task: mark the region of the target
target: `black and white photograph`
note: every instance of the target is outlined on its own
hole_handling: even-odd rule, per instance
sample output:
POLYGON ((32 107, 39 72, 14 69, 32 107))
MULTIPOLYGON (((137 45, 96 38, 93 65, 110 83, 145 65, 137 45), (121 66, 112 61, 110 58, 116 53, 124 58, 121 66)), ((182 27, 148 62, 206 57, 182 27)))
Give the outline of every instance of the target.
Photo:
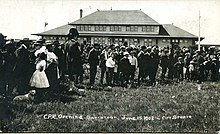
POLYGON ((124 133, 211 133, 220 134, 220 0, 0 0, 0 133, 124 133))

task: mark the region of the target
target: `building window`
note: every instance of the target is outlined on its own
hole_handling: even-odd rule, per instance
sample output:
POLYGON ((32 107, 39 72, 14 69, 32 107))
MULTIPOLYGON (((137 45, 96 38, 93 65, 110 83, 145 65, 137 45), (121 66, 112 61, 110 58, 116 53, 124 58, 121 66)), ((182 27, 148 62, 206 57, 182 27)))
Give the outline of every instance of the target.
POLYGON ((179 40, 177 39, 172 39, 172 43, 179 43, 179 40))
POLYGON ((152 45, 152 39, 144 39, 144 44, 147 45, 152 45))
POLYGON ((142 31, 145 32, 154 32, 155 31, 155 27, 153 26, 142 26, 142 31))
POLYGON ((188 43, 188 40, 184 40, 185 43, 188 43))
POLYGON ((154 32, 154 26, 151 26, 151 27, 150 31, 153 32, 154 32))
POLYGON ((80 30, 80 26, 76 26, 76 28, 79 32, 80 30))
POLYGON ((139 39, 135 38, 134 41, 135 45, 137 45, 139 43, 139 39))
POLYGON ((84 26, 84 31, 88 31, 88 26, 84 26))
POLYGON ((130 29, 130 31, 134 31, 134 26, 131 26, 130 29))
POLYGON ((126 31, 130 31, 130 26, 126 26, 126 31))
POLYGON ((118 31, 122 31, 122 26, 119 26, 118 29, 118 31))
POLYGON ((106 26, 103 26, 103 31, 106 31, 106 26))
POLYGON ((121 26, 111 26, 110 29, 110 31, 121 31, 121 26))
MULTIPOLYGON (((95 31, 106 31, 106 26, 95 26, 95 31)), ((91 26, 89 26, 88 29, 88 31, 91 31, 91 26)), ((110 30, 111 30, 111 29, 110 28, 110 30)))
POLYGON ((164 43, 167 41, 164 39, 161 41, 164 43))
POLYGON ((150 26, 147 26, 146 31, 149 32, 150 30, 150 26))
POLYGON ((182 41, 184 40, 179 40, 180 43, 184 42, 182 41))
POLYGON ((134 29, 135 32, 139 31, 138 30, 138 26, 135 26, 134 29))
POLYGON ((110 26, 110 31, 114 31, 114 26, 110 26))
POLYGON ((103 26, 99 26, 99 31, 103 31, 103 26))
MULTIPOLYGON (((126 26, 126 31, 128 31, 135 32, 133 31, 137 32, 138 30, 138 26, 126 26)), ((120 29, 120 31, 121 31, 121 30, 120 29)))
POLYGON ((84 30, 84 26, 80 26, 80 31, 83 31, 84 30))
POLYGON ((142 26, 142 32, 146 32, 146 26, 142 26))
POLYGON ((88 31, 91 31, 91 26, 88 26, 88 31))
POLYGON ((95 26, 95 31, 99 31, 99 26, 95 26))
POLYGON ((114 31, 118 31, 118 26, 115 26, 114 29, 114 31))

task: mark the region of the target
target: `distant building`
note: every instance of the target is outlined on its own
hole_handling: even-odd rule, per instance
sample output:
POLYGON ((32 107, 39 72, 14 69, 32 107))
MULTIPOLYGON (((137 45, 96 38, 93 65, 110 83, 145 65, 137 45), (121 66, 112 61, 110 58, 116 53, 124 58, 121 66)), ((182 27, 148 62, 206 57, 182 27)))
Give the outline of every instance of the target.
MULTIPOLYGON (((180 46, 188 46, 195 45, 196 41, 198 41, 198 37, 182 29, 177 27, 172 24, 160 24, 147 15, 143 12, 139 10, 111 10, 107 11, 97 11, 91 14, 81 18, 80 19, 66 25, 57 28, 33 35, 37 35, 47 40, 54 40, 57 38, 60 40, 66 40, 68 32, 71 27, 75 27, 79 32, 80 37, 80 41, 85 41, 92 44, 94 43, 107 44, 107 45, 115 43, 120 44, 127 42, 130 46, 130 44, 139 45, 154 45, 167 46, 173 43, 177 44, 180 46)), ((80 13, 82 17, 82 9, 80 13)))

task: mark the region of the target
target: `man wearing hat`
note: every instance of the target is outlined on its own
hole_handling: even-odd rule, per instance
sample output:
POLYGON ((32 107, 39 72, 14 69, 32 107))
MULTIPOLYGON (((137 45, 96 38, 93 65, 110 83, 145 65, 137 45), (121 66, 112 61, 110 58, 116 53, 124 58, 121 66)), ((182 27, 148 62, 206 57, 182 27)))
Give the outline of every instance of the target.
POLYGON ((90 51, 89 53, 88 60, 90 67, 90 86, 93 86, 95 82, 95 79, 97 71, 97 65, 99 65, 99 60, 100 50, 99 52, 100 45, 95 43, 93 47, 90 51))
POLYGON ((184 67, 183 58, 182 57, 178 57, 178 61, 174 64, 175 69, 176 68, 177 74, 177 78, 180 82, 181 81, 184 79, 183 68, 184 67))
POLYGON ((137 60, 138 59, 139 75, 138 73, 138 84, 140 87, 140 83, 142 80, 142 83, 145 76, 145 58, 144 53, 146 49, 146 46, 141 46, 141 48, 140 53, 139 51, 137 58, 138 56, 137 60))
POLYGON ((83 67, 82 56, 81 58, 82 52, 80 50, 80 45, 78 41, 77 40, 79 35, 78 31, 74 28, 72 28, 69 30, 68 39, 67 41, 64 45, 65 58, 66 64, 66 71, 72 81, 73 79, 75 83, 79 83, 78 82, 79 79, 81 84, 82 83, 83 77, 82 78, 83 72, 83 67))
POLYGON ((58 65, 60 78, 61 77, 65 76, 64 75, 65 65, 64 50, 64 44, 61 44, 58 42, 55 43, 54 41, 55 49, 54 47, 54 52, 58 58, 58 62, 59 64, 58 65))
POLYGON ((150 53, 149 68, 150 72, 149 70, 149 76, 151 84, 152 85, 154 86, 156 83, 156 79, 157 69, 158 71, 159 60, 160 58, 158 53, 158 49, 154 46, 152 49, 152 52, 150 53))
POLYGON ((163 52, 161 56, 160 65, 162 69, 162 72, 161 77, 162 81, 164 81, 165 75, 168 69, 169 63, 170 62, 169 55, 169 50, 165 49, 164 51, 163 49, 163 52))
POLYGON ((127 52, 125 52, 123 53, 124 57, 120 60, 119 67, 119 71, 121 74, 121 85, 122 87, 126 87, 126 89, 129 83, 130 68, 131 65, 128 58, 129 57, 129 53, 127 52))
POLYGON ((16 78, 15 80, 16 84, 15 82, 18 92, 18 93, 22 94, 26 92, 28 88, 28 84, 29 80, 28 74, 30 69, 30 65, 29 58, 26 57, 29 57, 29 53, 26 46, 23 44, 21 44, 19 48, 17 48, 15 52, 16 54, 16 61, 15 61, 16 63, 13 70, 14 76, 16 78))
POLYGON ((151 47, 149 46, 148 46, 145 51, 144 56, 144 64, 145 62, 144 71, 145 69, 144 77, 147 78, 150 74, 150 69, 151 59, 150 55, 151 51, 151 47))
POLYGON ((131 84, 133 84, 136 70, 137 70, 138 65, 138 61, 135 55, 135 51, 133 51, 135 50, 131 51, 131 57, 130 55, 129 60, 131 65, 130 70, 130 76, 131 84))
POLYGON ((189 68, 190 62, 192 59, 191 55, 188 51, 186 54, 185 52, 184 65, 184 66, 186 70, 185 75, 185 79, 189 79, 188 80, 190 79, 189 75, 190 76, 189 72, 189 68))
POLYGON ((215 82, 216 81, 218 80, 219 69, 219 65, 217 64, 219 64, 219 60, 217 60, 217 57, 214 57, 210 60, 212 61, 211 64, 211 81, 215 82))

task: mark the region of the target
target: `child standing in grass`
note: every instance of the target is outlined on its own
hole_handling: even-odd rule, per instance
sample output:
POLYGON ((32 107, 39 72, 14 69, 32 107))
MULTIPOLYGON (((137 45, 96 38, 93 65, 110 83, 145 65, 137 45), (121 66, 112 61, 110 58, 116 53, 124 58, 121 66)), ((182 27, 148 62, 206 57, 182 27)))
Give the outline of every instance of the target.
POLYGON ((176 67, 177 73, 177 77, 178 81, 182 81, 184 77, 183 70, 184 65, 183 60, 183 58, 182 57, 178 57, 178 61, 174 64, 174 67, 176 67))

